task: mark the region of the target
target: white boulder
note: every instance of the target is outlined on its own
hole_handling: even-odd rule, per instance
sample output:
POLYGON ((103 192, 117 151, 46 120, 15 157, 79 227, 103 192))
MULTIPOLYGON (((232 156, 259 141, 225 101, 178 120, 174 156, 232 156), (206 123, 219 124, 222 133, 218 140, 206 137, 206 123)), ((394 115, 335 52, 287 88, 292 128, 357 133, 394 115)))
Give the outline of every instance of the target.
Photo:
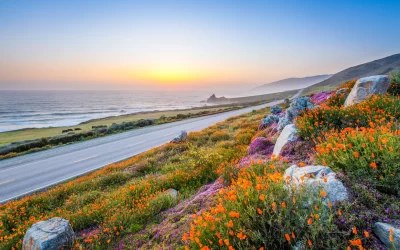
POLYGON ((277 157, 280 153, 282 149, 288 142, 292 142, 296 140, 298 138, 296 132, 296 126, 293 124, 288 124, 290 125, 286 125, 280 134, 276 142, 273 150, 273 154, 277 157))
POLYGON ((348 96, 345 101, 344 106, 348 106, 354 104, 359 103, 366 99, 373 94, 385 94, 390 84, 391 79, 385 75, 379 75, 375 76, 372 76, 359 79, 356 83, 348 96))
POLYGON ((69 221, 61 218, 52 218, 46 221, 41 221, 34 224, 28 229, 24 237, 23 241, 22 250, 49 250, 68 249, 72 248, 74 241, 74 233, 69 221))
POLYGON ((336 178, 336 174, 328 167, 319 165, 315 166, 311 165, 302 167, 298 167, 297 165, 293 165, 287 169, 284 174, 284 178, 290 180, 290 184, 295 185, 305 185, 312 190, 318 191, 322 188, 327 194, 325 199, 330 201, 333 205, 336 202, 346 200, 348 197, 348 193, 341 181, 336 178))

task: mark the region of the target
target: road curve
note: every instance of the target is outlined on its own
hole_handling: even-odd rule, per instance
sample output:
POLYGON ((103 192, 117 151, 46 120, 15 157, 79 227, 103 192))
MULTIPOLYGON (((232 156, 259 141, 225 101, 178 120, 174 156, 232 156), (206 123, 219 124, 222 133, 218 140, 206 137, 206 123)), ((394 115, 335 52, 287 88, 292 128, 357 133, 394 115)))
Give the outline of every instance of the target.
MULTIPOLYGON (((57 148, 0 161, 0 204, 4 203, 10 200, 19 198, 29 194, 101 168, 109 164, 120 161, 146 151, 170 141, 179 134, 181 130, 185 130, 189 132, 201 130, 209 126, 233 116, 244 114, 250 112, 255 109, 259 109, 282 103, 284 100, 278 100, 270 103, 203 117, 184 120, 182 121, 137 129, 122 133, 86 141, 57 148)), ((300 95, 301 89, 293 98, 300 95)))

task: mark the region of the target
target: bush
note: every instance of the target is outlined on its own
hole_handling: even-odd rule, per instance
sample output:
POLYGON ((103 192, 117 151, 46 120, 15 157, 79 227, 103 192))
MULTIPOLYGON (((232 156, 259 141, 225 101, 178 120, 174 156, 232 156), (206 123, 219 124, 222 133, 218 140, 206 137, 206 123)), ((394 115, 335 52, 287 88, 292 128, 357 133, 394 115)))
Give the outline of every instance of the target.
POLYGON ((276 106, 272 106, 270 109, 270 112, 273 114, 277 114, 281 112, 282 112, 282 108, 280 106, 274 105, 276 106))
POLYGON ((388 90, 388 93, 392 95, 399 96, 400 94, 400 71, 396 73, 391 75, 391 83, 388 90))
POLYGON ((221 141, 226 140, 228 140, 230 137, 228 133, 224 131, 217 131, 213 133, 210 138, 213 142, 221 141))
POLYGON ((348 242, 348 233, 339 231, 333 222, 333 210, 323 206, 321 197, 314 192, 309 192, 305 188, 289 190, 285 187, 281 170, 283 166, 276 162, 270 162, 266 164, 254 164, 249 168, 241 168, 233 179, 232 184, 219 192, 216 205, 207 210, 197 214, 193 214, 193 223, 190 228, 190 232, 184 233, 182 240, 190 245, 192 249, 293 249, 294 245, 321 249, 346 249, 348 242), (314 201, 310 204, 309 199, 314 201))
POLYGON ((381 190, 399 195, 400 185, 400 130, 392 130, 392 123, 386 126, 382 126, 371 128, 347 128, 338 133, 336 132, 325 135, 326 141, 315 147, 318 153, 316 157, 319 162, 329 166, 333 169, 343 171, 351 176, 363 179, 368 181, 381 190))
POLYGON ((325 102, 326 105, 332 107, 339 107, 343 106, 344 102, 354 86, 357 80, 358 79, 354 79, 344 83, 337 88, 335 90, 325 102))
POLYGON ((345 128, 366 127, 370 127, 371 121, 374 121, 374 125, 384 124, 393 120, 398 120, 400 117, 400 97, 374 95, 363 102, 346 107, 330 107, 324 104, 317 108, 308 111, 296 119, 296 124, 299 129, 299 134, 306 139, 316 139, 323 136, 327 132, 336 130, 340 131, 345 128))

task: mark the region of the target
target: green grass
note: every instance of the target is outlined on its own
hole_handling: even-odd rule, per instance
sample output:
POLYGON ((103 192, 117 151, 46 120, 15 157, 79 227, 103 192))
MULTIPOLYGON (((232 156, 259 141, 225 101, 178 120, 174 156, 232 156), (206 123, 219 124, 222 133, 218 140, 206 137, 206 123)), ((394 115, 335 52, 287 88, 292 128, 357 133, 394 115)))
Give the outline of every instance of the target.
POLYGON ((27 229, 35 222, 55 217, 61 217, 70 221, 74 230, 78 234, 76 244, 84 249, 108 249, 107 244, 110 239, 110 246, 117 245, 121 237, 130 233, 135 233, 159 215, 162 211, 174 206, 179 202, 193 195, 201 186, 214 181, 218 178, 217 169, 220 165, 229 162, 235 162, 243 157, 247 151, 248 142, 247 138, 255 134, 260 120, 268 109, 264 109, 240 116, 231 118, 201 131, 189 134, 189 142, 181 144, 168 144, 119 163, 111 165, 87 175, 54 187, 42 193, 38 193, 0 206, 0 249, 20 248, 22 239, 27 229), (178 199, 173 199, 164 194, 168 188, 173 188, 179 191, 178 199), (91 235, 78 235, 81 230, 93 230, 91 235), (231 143, 228 148, 224 142, 231 143), (218 143, 214 142, 217 137, 218 143))

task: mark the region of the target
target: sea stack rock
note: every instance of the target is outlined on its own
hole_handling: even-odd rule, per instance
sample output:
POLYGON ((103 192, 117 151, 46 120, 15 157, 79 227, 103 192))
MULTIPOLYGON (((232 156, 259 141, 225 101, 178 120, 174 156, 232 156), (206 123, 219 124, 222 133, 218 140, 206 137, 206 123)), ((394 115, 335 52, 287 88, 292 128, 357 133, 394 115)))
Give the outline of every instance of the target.
POLYGON ((34 224, 27 231, 23 240, 22 250, 52 250, 67 249, 71 249, 73 245, 75 239, 73 230, 68 220, 56 217, 50 219, 46 221, 41 221, 34 224))
POLYGON ((372 76, 359 79, 354 86, 350 93, 346 99, 344 106, 349 106, 353 104, 359 103, 368 98, 368 96, 375 94, 385 94, 390 84, 391 79, 385 75, 378 75, 376 76, 372 76))

